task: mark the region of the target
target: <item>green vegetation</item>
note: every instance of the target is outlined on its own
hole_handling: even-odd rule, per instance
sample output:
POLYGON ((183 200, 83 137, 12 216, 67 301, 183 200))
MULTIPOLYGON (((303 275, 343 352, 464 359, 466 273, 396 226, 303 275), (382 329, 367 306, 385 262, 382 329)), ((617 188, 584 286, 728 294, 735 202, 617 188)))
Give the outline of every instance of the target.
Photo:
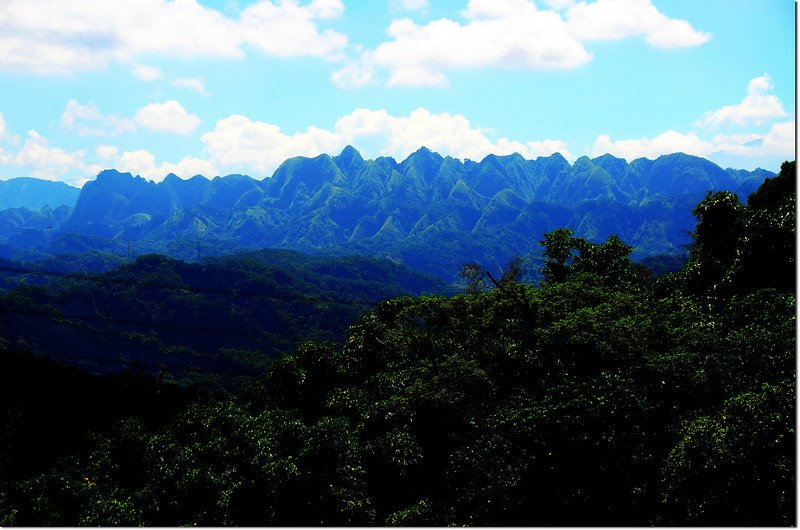
MULTIPOLYGON (((18 468, 0 487, 0 524, 9 525, 725 525, 786 526, 796 524, 795 475, 795 163, 787 163, 743 205, 731 194, 711 194, 697 206, 690 260, 682 271, 654 277, 630 260, 631 247, 615 236, 594 244, 566 230, 551 231, 543 238, 544 280, 539 287, 519 282, 520 261, 512 262, 500 277, 477 283, 474 263, 462 270, 468 292, 449 298, 438 296, 401 297, 382 302, 352 325, 340 345, 312 339, 272 363, 265 376, 243 386, 237 393, 194 396, 171 417, 146 418, 134 410, 121 410, 109 427, 106 411, 93 427, 96 433, 38 467, 18 468)), ((16 433, 31 404, 10 401, 4 449, 18 446, 16 433)))
MULTIPOLYGON (((449 292, 443 282, 412 271, 391 261, 360 257, 313 257, 286 250, 264 250, 206 259, 199 263, 188 263, 157 255, 146 255, 103 274, 65 273, 54 267, 0 263, 0 269, 12 277, 31 277, 38 285, 29 281, 0 296, 0 331, 9 344, 24 343, 25 349, 101 373, 112 373, 131 368, 155 375, 159 373, 183 383, 196 382, 233 388, 245 380, 263 374, 270 360, 289 352, 305 339, 336 341, 343 339, 348 326, 382 299, 406 295, 449 292)), ((90 256, 82 263, 92 265, 96 256, 90 256)))

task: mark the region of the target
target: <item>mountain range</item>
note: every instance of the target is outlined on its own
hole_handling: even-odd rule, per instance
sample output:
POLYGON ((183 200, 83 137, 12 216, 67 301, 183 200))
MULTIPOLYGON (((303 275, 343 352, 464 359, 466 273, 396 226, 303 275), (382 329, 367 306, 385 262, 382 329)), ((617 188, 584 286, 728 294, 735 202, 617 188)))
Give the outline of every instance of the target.
POLYGON ((40 209, 47 206, 54 208, 62 205, 73 206, 79 197, 80 189, 62 182, 50 181, 27 177, 21 177, 0 181, 0 210, 23 207, 30 209, 40 209))
POLYGON ((705 159, 680 153, 628 162, 608 154, 594 158, 582 157, 571 164, 560 154, 529 160, 517 154, 505 156, 489 155, 479 162, 444 157, 423 147, 399 163, 389 156, 367 161, 350 145, 337 156, 297 157, 286 160, 271 177, 260 180, 237 174, 209 179, 199 175, 184 180, 172 174, 157 183, 114 170, 103 171, 82 187, 73 206, 63 188, 36 192, 37 201, 25 202, 22 191, 6 198, 9 180, 0 195, 0 256, 15 259, 99 250, 120 254, 159 252, 184 259, 254 248, 287 248, 310 253, 342 254, 355 253, 388 257, 422 271, 451 280, 462 263, 475 260, 487 267, 500 267, 513 255, 538 256, 542 234, 562 226, 591 241, 599 241, 614 233, 634 247, 634 257, 682 253, 695 222, 690 210, 709 191, 735 191, 742 200, 774 173, 761 169, 753 171, 724 169, 705 159))

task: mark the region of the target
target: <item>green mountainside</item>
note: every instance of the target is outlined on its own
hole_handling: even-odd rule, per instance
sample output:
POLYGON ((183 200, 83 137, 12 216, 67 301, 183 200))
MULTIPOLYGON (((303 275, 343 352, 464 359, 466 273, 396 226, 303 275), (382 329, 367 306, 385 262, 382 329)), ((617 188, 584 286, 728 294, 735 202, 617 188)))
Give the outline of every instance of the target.
POLYGON ((185 181, 171 174, 159 184, 113 170, 102 171, 96 179, 85 184, 71 212, 0 212, 0 257, 15 259, 79 253, 94 250, 126 255, 156 252, 187 260, 249 248, 290 248, 308 253, 388 255, 414 268, 452 281, 459 264, 473 260, 496 269, 514 255, 529 253, 544 233, 559 227, 570 227, 579 236, 598 243, 614 232, 633 246, 636 259, 657 255, 682 255, 692 224, 691 207, 709 191, 740 192, 742 200, 773 172, 763 171, 724 170, 705 159, 678 153, 652 160, 640 159, 630 162, 608 155, 590 159, 584 156, 571 164, 559 154, 528 161, 519 155, 488 156, 479 162, 444 157, 423 147, 402 162, 386 157, 365 161, 353 147, 346 147, 339 156, 295 157, 284 162, 271 177, 260 181, 238 174, 209 180, 199 175, 185 181), (425 247, 438 249, 435 260, 419 253, 425 247))

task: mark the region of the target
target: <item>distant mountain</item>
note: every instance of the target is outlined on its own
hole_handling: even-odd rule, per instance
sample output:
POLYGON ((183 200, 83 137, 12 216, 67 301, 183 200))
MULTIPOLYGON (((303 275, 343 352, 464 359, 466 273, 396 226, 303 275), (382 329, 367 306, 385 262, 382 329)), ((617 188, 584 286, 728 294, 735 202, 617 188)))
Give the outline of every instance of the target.
MULTIPOLYGON (((528 160, 517 154, 502 156, 490 155, 479 162, 444 157, 423 147, 399 163, 389 156, 367 161, 349 145, 337 156, 297 157, 285 161, 270 178, 259 181, 243 175, 230 175, 209 180, 199 175, 185 181, 171 174, 160 184, 113 170, 104 171, 84 186, 74 207, 64 219, 46 220, 54 228, 47 241, 31 242, 27 247, 43 253, 73 252, 96 249, 120 253, 162 252, 185 259, 220 254, 239 248, 288 248, 314 253, 360 253, 392 257, 417 269, 451 279, 462 263, 475 260, 490 268, 502 265, 512 254, 537 255, 542 234, 557 227, 571 227, 578 236, 597 241, 615 233, 635 247, 635 258, 659 254, 681 254, 695 221, 690 210, 710 189, 749 193, 774 172, 724 169, 705 159, 680 153, 629 162, 613 156, 583 157, 571 164, 559 154, 528 160)), ((26 224, 21 213, 6 221, 0 211, 0 239, 3 227, 40 227, 42 223, 26 224)), ((0 257, 7 257, 24 245, 5 238, 6 248, 0 247, 0 257)))
POLYGON ((54 209, 63 205, 71 207, 76 203, 81 190, 61 182, 55 182, 26 177, 0 181, 0 210, 12 208, 24 208, 37 210, 47 206, 54 209))

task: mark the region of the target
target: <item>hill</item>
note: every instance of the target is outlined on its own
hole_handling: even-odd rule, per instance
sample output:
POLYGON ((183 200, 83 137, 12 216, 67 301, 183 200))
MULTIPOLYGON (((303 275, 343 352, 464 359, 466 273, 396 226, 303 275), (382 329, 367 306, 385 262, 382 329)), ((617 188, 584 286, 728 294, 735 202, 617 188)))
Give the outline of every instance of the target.
POLYGON ((376 303, 386 298, 412 294, 450 292, 440 280, 417 273, 390 261, 361 257, 326 258, 306 256, 289 250, 266 250, 205 259, 198 263, 188 263, 158 255, 145 255, 108 272, 88 274, 52 271, 5 263, 0 268, 7 274, 49 277, 52 281, 39 286, 23 283, 0 297, 0 336, 9 344, 24 345, 24 349, 97 373, 118 373, 127 369, 157 375, 184 382, 199 382, 231 387, 262 372, 272 359, 292 349, 309 336, 325 341, 341 340, 347 327, 376 303))

